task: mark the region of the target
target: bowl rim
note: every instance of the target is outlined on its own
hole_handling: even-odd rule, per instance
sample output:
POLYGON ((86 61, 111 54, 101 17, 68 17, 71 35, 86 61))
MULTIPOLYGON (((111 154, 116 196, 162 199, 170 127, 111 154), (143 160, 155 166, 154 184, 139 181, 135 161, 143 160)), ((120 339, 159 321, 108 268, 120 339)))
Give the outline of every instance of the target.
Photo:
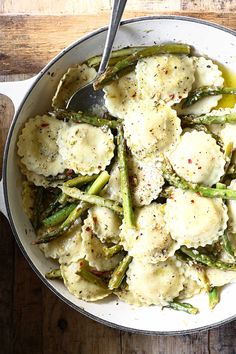
MULTIPOLYGON (((45 277, 39 271, 27 253, 21 241, 15 226, 11 212, 8 198, 7 185, 7 162, 9 149, 14 128, 22 108, 29 96, 32 90, 38 83, 52 66, 63 57, 65 53, 69 52, 70 50, 94 36, 108 30, 108 26, 105 26, 93 31, 77 40, 68 46, 60 52, 40 71, 31 87, 24 97, 15 114, 8 133, 5 145, 3 157, 2 171, 3 190, 7 213, 10 226, 17 244, 30 266, 44 284, 61 300, 75 310, 93 320, 97 322, 112 328, 132 333, 148 335, 161 335, 165 336, 172 335, 180 335, 193 334, 200 331, 204 331, 212 329, 228 323, 236 319, 236 314, 224 320, 207 325, 191 329, 175 331, 157 331, 137 329, 120 325, 106 320, 94 315, 75 304, 55 289, 45 277)), ((121 26, 132 23, 145 21, 148 20, 176 20, 196 23, 201 24, 221 30, 230 34, 236 37, 236 31, 210 21, 204 20, 189 16, 169 15, 162 15, 158 16, 154 15, 150 15, 123 20, 120 25, 121 26)))

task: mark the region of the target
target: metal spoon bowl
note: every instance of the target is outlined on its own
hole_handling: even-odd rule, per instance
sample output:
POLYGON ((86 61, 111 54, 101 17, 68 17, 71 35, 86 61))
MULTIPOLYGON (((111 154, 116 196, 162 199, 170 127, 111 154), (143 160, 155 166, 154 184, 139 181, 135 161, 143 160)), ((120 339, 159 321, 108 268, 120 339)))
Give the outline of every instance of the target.
MULTIPOLYGON (((104 106, 104 92, 101 90, 95 91, 93 88, 93 84, 94 80, 88 84, 84 86, 72 95, 67 104, 66 109, 72 111, 78 111, 78 110, 87 112, 93 110, 93 107, 104 106)), ((111 17, 104 49, 100 65, 98 70, 97 77, 102 74, 105 70, 107 66, 113 46, 115 38, 127 0, 114 0, 113 4, 111 17)))

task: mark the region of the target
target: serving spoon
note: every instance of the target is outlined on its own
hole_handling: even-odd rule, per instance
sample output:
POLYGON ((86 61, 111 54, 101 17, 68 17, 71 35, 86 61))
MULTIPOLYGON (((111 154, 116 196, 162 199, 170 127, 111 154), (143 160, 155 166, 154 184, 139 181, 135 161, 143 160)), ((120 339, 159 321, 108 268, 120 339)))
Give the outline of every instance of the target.
POLYGON ((67 104, 66 109, 72 111, 88 111, 92 108, 96 106, 102 106, 104 102, 104 92, 101 90, 95 91, 93 88, 93 83, 97 77, 101 75, 105 70, 107 66, 110 56, 117 31, 119 27, 120 22, 127 0, 113 0, 112 12, 110 22, 106 39, 104 50, 98 72, 95 79, 81 88, 76 92, 72 95, 67 104))

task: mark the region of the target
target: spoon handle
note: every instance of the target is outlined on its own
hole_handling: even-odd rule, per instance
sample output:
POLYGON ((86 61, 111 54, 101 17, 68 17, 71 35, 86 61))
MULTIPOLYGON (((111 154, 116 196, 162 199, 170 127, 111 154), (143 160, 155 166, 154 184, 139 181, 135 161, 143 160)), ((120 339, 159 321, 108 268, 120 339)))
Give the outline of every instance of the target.
POLYGON ((99 75, 106 69, 108 61, 109 61, 111 51, 112 51, 114 41, 120 22, 127 0, 114 0, 113 3, 112 12, 109 26, 105 44, 104 50, 101 61, 98 71, 98 75, 99 75))

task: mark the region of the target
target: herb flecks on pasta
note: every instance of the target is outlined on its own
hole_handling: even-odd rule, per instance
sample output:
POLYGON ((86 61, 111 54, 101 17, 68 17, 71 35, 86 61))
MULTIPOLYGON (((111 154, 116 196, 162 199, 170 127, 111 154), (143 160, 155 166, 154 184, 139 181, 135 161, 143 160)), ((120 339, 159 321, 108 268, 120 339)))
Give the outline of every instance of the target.
POLYGON ((209 299, 209 306, 212 311, 220 300, 220 287, 236 281, 236 102, 234 107, 220 108, 216 105, 224 93, 235 94, 236 88, 227 88, 219 66, 207 57, 191 55, 191 46, 171 43, 145 47, 124 48, 113 52, 107 70, 95 80, 95 88, 104 90, 104 107, 89 107, 89 112, 66 112, 66 104, 73 93, 96 77, 100 56, 93 57, 68 69, 61 79, 52 100, 52 109, 41 116, 29 117, 19 134, 17 145, 20 169, 23 176, 22 201, 24 209, 36 232, 37 238, 32 243, 37 244, 46 257, 57 263, 54 269, 49 269, 45 276, 50 281, 63 281, 69 292, 78 299, 86 301, 96 301, 113 294, 130 305, 137 306, 155 305, 192 314, 202 310, 185 301, 205 292, 209 299))

